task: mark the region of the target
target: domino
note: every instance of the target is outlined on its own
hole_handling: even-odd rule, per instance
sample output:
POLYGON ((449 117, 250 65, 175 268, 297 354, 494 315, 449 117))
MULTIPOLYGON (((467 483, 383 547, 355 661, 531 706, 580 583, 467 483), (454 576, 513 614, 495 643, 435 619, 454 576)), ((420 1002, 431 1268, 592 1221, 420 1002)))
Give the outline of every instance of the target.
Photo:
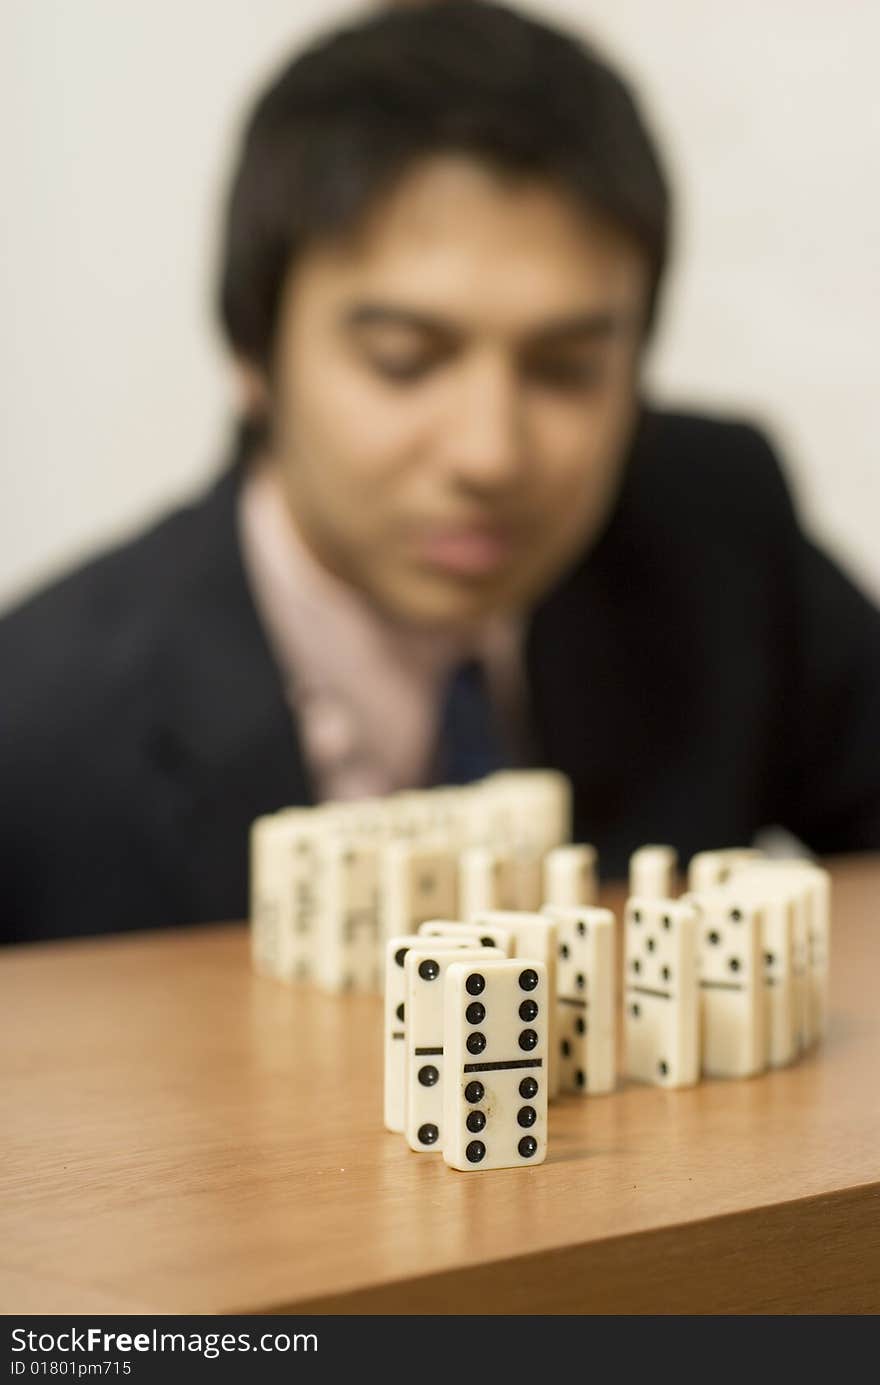
POLYGON ((514 940, 509 930, 496 925, 485 925, 481 928, 462 922, 432 920, 420 925, 418 931, 419 937, 441 938, 446 937, 470 940, 473 945, 488 947, 494 946, 505 956, 512 955, 514 940))
POLYGON ((307 981, 313 977, 318 903, 318 877, 317 842, 331 817, 321 809, 290 809, 255 820, 251 834, 250 903, 252 960, 257 971, 287 981, 307 981))
POLYGON ((562 1091, 595 1094, 611 1092, 616 1086, 616 984, 615 919, 611 910, 594 907, 566 908, 546 906, 544 912, 556 922, 558 943, 557 982, 557 1036, 559 1048, 559 1084, 562 1091))
POLYGON ((410 946, 404 958, 405 986, 405 1047, 406 1057, 404 1135, 411 1149, 418 1152, 442 1149, 443 1138, 444 1022, 443 998, 445 974, 452 960, 464 960, 472 964, 500 959, 501 954, 494 948, 450 948, 449 940, 421 939, 410 946), (438 947, 444 941, 447 948, 438 947))
POLYGON ((697 912, 689 902, 636 898, 627 901, 625 916, 625 1062, 629 1078, 677 1089, 697 1083, 700 1071, 697 966, 697 912))
POLYGON ((560 772, 548 770, 504 770, 489 776, 483 783, 483 791, 490 800, 494 842, 541 857, 554 847, 571 840, 572 804, 571 782, 560 772))
POLYGON ((675 896, 678 861, 677 852, 669 845, 646 845, 635 851, 630 857, 629 870, 629 895, 641 898, 670 899, 675 896))
POLYGON ((321 885, 317 911, 319 919, 314 949, 314 978, 327 991, 365 990, 378 992, 380 985, 378 866, 379 854, 377 847, 361 839, 339 834, 331 827, 317 840, 317 864, 321 885))
POLYGON ((553 1004, 544 966, 526 959, 482 962, 456 957, 448 967, 444 1001, 444 1037, 446 1072, 443 1101, 443 1157, 448 1166, 461 1171, 485 1170, 529 1166, 545 1161, 547 1149, 547 1061, 548 1023, 553 1004))
MULTIPOLYGON (((494 925, 508 930, 513 938, 513 956, 538 961, 546 968, 550 994, 555 997, 557 988, 557 927, 554 919, 540 913, 509 911, 491 911, 477 915, 473 921, 481 928, 494 925)), ((548 1017, 549 1037, 548 1069, 549 1099, 554 1099, 559 1093, 559 1052, 556 1008, 554 1004, 548 1017)))
POLYGON ((454 853, 437 846, 394 840, 384 848, 381 901, 383 938, 415 932, 420 924, 432 919, 454 919, 458 917, 457 859, 454 853))
POLYGON ((587 844, 572 844, 557 847, 548 852, 544 860, 544 905, 566 908, 596 906, 598 896, 597 855, 594 847, 587 844))
POLYGON ((765 980, 762 955, 762 917, 758 906, 733 884, 687 896, 697 909, 699 933, 698 962, 700 996, 701 1070, 706 1077, 745 1078, 764 1069, 766 1057, 765 1022, 765 980))
POLYGON ((800 1047, 807 1047, 824 1036, 827 1026, 830 952, 830 875, 825 869, 806 859, 777 859, 765 858, 742 866, 735 876, 777 881, 793 901, 795 918, 793 966, 800 1047))
POLYGON ((688 869, 688 893, 698 893, 726 883, 740 867, 762 859, 763 852, 752 848, 727 848, 696 853, 691 859, 688 869))
MULTIPOLYGON (((410 947, 424 945, 425 939, 418 935, 408 935, 388 939, 385 947, 384 1023, 384 1124, 388 1130, 403 1134, 405 1122, 406 1032, 406 1000, 405 958, 410 947)), ((454 950, 471 946, 467 938, 434 938, 432 945, 435 951, 454 950)))
POLYGON ((486 846, 470 846, 461 851, 459 858, 459 915, 467 922, 480 913, 504 908, 506 897, 505 854, 486 846))
POLYGON ((765 1057, 767 1066, 774 1068, 787 1065, 795 1059, 800 1047, 800 1022, 798 1017, 802 1007, 803 978, 796 979, 795 940, 797 926, 795 901, 785 887, 770 877, 745 870, 735 870, 730 883, 743 898, 754 901, 761 913, 764 980, 764 1001, 765 1057), (796 1005, 796 991, 800 987, 800 1003, 796 1005))

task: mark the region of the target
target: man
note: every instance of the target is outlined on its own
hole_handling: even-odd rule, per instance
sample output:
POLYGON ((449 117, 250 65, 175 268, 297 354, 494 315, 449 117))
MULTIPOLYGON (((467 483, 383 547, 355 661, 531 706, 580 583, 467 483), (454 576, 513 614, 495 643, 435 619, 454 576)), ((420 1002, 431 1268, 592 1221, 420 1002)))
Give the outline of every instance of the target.
POLYGON ((561 768, 574 782, 576 837, 596 843, 604 874, 622 874, 630 851, 649 839, 673 842, 685 858, 700 848, 747 842, 765 824, 782 824, 819 853, 880 847, 880 615, 799 529, 779 467, 766 441, 748 425, 656 412, 641 399, 640 374, 668 250, 669 199, 658 159, 627 88, 593 54, 534 21, 491 5, 453 4, 379 16, 331 36, 289 65, 258 104, 240 154, 227 217, 222 284, 222 320, 240 370, 245 407, 239 454, 208 495, 29 602, 0 625, 3 676, 0 760, 0 911, 7 940, 244 917, 247 841, 251 820, 283 806, 428 784, 449 778, 465 714, 486 732, 480 757, 561 768))

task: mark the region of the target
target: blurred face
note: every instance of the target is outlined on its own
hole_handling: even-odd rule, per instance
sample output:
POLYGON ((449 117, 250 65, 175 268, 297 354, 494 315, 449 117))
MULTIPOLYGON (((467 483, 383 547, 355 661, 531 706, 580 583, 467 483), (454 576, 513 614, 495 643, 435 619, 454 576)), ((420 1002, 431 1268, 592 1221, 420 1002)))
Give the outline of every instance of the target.
POLYGON ((319 560, 393 617, 422 627, 467 628, 494 613, 527 610, 597 532, 612 505, 634 413, 638 358, 648 277, 639 254, 618 232, 587 221, 547 184, 505 179, 474 161, 448 156, 421 162, 397 187, 355 238, 310 249, 298 260, 285 286, 270 393, 273 438, 271 455, 301 534, 319 560))

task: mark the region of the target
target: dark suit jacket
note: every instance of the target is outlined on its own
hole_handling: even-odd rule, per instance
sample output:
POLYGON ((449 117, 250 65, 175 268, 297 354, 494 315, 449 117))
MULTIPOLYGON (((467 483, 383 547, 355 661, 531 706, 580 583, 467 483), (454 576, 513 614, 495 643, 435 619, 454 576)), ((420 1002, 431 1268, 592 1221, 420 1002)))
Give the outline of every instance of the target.
MULTIPOLYGON (((574 781, 576 838, 595 843, 604 875, 622 875, 631 849, 650 840, 673 843, 685 859, 698 849, 747 842, 762 825, 782 824, 820 854, 880 847, 880 613, 799 530, 783 477, 766 440, 746 425, 646 411, 634 441, 619 502, 602 537, 533 614, 526 649, 536 763, 558 767, 574 781)), ((0 920, 5 941, 245 917, 248 827, 257 815, 314 799, 280 679, 249 594, 236 538, 235 504, 241 469, 233 466, 204 498, 40 594, 0 622, 0 920)))

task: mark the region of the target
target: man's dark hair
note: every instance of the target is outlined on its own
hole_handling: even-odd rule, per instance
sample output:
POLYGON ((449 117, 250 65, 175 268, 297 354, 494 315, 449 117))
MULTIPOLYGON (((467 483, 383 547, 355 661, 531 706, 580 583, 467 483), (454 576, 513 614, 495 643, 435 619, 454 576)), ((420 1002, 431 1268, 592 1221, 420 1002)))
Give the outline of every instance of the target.
POLYGON ((656 151, 628 87, 588 46, 522 14, 479 0, 450 0, 446 3, 380 12, 330 34, 292 60, 260 98, 247 127, 231 191, 222 262, 221 311, 226 333, 236 354, 270 369, 283 284, 292 261, 311 241, 353 231, 372 207, 417 160, 440 152, 466 153, 505 173, 550 180, 590 214, 600 216, 632 238, 649 264, 650 288, 646 327, 652 321, 669 239, 669 193, 656 151))

